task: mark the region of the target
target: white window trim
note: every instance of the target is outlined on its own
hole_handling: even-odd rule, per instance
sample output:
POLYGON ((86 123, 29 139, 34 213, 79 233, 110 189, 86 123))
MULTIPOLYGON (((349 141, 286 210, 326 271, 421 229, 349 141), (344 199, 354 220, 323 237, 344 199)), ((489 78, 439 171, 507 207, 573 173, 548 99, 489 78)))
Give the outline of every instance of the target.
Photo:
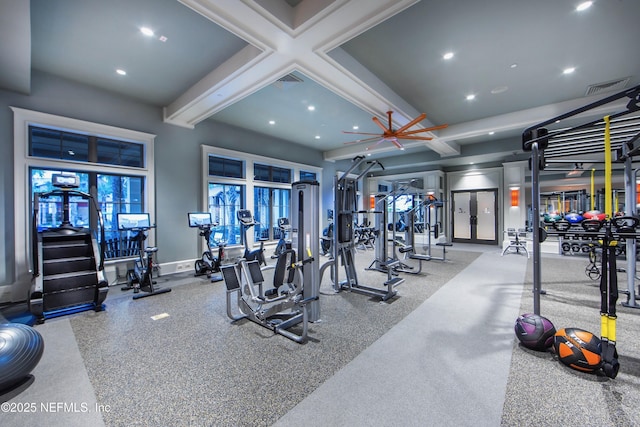
MULTIPOLYGON (((81 120, 13 107, 10 107, 14 114, 14 202, 15 236, 14 248, 15 260, 15 281, 24 287, 31 278, 31 256, 30 252, 31 226, 29 218, 31 217, 31 198, 29 184, 29 171, 31 167, 70 169, 103 173, 117 173, 145 176, 145 210, 150 213, 152 219, 155 220, 155 193, 154 146, 155 135, 81 120), (144 145, 145 166, 141 168, 133 168, 124 166, 108 165, 33 157, 29 155, 29 126, 36 126, 132 142, 140 143, 144 145)), ((149 233, 150 244, 154 245, 155 233, 149 233)))
MULTIPOLYGON (((286 189, 292 189, 291 183, 282 183, 263 181, 253 181, 254 163, 291 169, 293 174, 292 183, 299 181, 300 171, 315 172, 320 188, 322 188, 322 168, 314 166, 273 158, 201 144, 202 158, 202 186, 203 190, 201 204, 203 210, 208 210, 208 186, 210 182, 225 184, 242 185, 245 187, 245 209, 249 209, 253 214, 255 211, 253 196, 255 187, 264 187, 286 189), (209 176, 209 155, 231 158, 232 159, 243 161, 245 169, 244 179, 209 176)), ((248 244, 251 248, 255 243, 253 233, 248 233, 248 244)), ((323 212, 322 207, 322 198, 320 195, 319 206, 319 212, 323 212)))

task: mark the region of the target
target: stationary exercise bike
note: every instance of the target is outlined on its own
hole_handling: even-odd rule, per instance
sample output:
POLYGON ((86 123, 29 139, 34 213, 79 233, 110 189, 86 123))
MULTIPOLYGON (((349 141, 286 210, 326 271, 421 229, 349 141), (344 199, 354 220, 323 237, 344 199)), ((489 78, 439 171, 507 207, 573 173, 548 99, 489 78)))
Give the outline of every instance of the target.
POLYGON ((243 234, 245 251, 244 251, 243 258, 247 261, 252 261, 257 260, 260 265, 266 265, 266 261, 264 255, 264 242, 261 240, 259 249, 250 250, 248 246, 247 230, 257 224, 250 210, 238 210, 237 215, 243 234))
POLYGON ((224 256, 224 242, 218 242, 218 250, 217 257, 214 257, 211 245, 211 240, 212 228, 218 225, 212 221, 211 213, 207 212, 199 213, 188 213, 188 222, 190 228, 198 228, 200 236, 204 237, 207 246, 207 250, 203 252, 201 259, 195 261, 195 276, 207 275, 213 283, 223 280, 221 275, 213 275, 211 274, 220 272, 221 263, 224 256))
POLYGON ((139 257, 134 263, 134 268, 127 271, 127 284, 121 288, 123 291, 133 289, 134 293, 133 299, 135 300, 149 296, 171 292, 171 288, 156 288, 152 276, 154 267, 153 254, 157 251, 157 247, 147 247, 143 249, 143 244, 146 239, 146 232, 150 229, 156 227, 150 225, 149 213, 119 213, 117 216, 118 229, 122 231, 130 231, 136 233, 133 239, 137 242, 139 257))
POLYGON ((277 259, 279 256, 281 254, 287 250, 291 249, 291 240, 286 240, 287 233, 291 231, 291 226, 289 222, 289 219, 285 217, 282 217, 277 220, 278 227, 280 231, 280 238, 274 252, 274 255, 271 256, 272 259, 277 259))

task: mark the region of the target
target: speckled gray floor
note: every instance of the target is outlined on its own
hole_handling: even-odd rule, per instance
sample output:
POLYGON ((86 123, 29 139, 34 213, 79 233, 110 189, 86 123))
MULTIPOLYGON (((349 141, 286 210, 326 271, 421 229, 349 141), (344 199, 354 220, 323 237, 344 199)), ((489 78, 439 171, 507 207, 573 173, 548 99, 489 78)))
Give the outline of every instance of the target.
MULTIPOLYGON (((621 368, 616 379, 610 379, 600 372, 596 374, 581 373, 566 367, 557 361, 552 352, 540 353, 523 348, 515 342, 501 426, 556 426, 567 425, 628 427, 640 425, 640 310, 624 307, 619 303, 626 300, 626 295, 620 295, 617 311, 617 347, 621 368)), ((561 256, 545 256, 542 260, 542 284, 547 294, 541 297, 541 314, 551 320, 557 329, 575 327, 600 335, 600 305, 599 282, 593 282, 583 273, 588 261, 583 257, 561 256)), ((529 267, 521 308, 522 313, 533 311, 532 286, 532 273, 529 267)), ((620 286, 626 289, 626 274, 619 273, 620 286)))
MULTIPOLYGON (((225 314, 224 285, 181 275, 161 277, 162 286, 173 285, 173 292, 137 301, 115 288, 111 290, 104 313, 89 312, 49 321, 36 327, 45 339, 45 354, 33 373, 35 381, 19 394, 1 397, 14 405, 36 403, 38 411, 0 414, 0 425, 6 427, 34 425, 61 426, 197 426, 338 425, 465 425, 471 418, 474 425, 531 426, 583 425, 594 426, 640 426, 640 311, 618 306, 618 345, 622 370, 614 381, 600 374, 585 374, 563 367, 551 353, 533 352, 520 347, 511 332, 515 318, 495 323, 504 292, 509 292, 509 301, 520 293, 520 306, 508 308, 516 312, 531 312, 531 261, 517 255, 497 256, 498 248, 476 247, 487 255, 458 249, 473 249, 460 245, 449 253, 451 263, 426 262, 424 276, 406 276, 407 281, 399 287, 400 296, 384 304, 358 294, 321 295, 322 321, 310 326, 310 342, 301 346, 245 320, 232 325, 225 314), (520 269, 524 277, 525 284, 493 282, 495 293, 476 293, 461 285, 459 293, 437 291, 458 286, 456 279, 475 272, 466 282, 490 283, 500 269, 520 269), (481 346, 460 350, 464 336, 441 333, 449 329, 467 330, 475 320, 493 331, 481 346), (452 352, 450 362, 433 367, 424 356, 424 371, 416 370, 416 359, 433 350, 427 343, 452 352), (369 416, 341 422, 336 413, 350 411, 350 405, 369 416), (461 399, 466 402, 451 412, 446 405, 461 399), (481 271, 465 268, 476 260, 482 262, 481 271), (476 374, 466 374, 461 365, 476 366, 476 374), (414 399, 428 392, 435 393, 432 400, 414 399), (164 312, 170 316, 154 321, 150 317, 164 312), (484 395, 474 395, 471 391, 484 385, 484 395), (42 411, 42 403, 61 410, 42 411), (415 340, 417 330, 430 340, 415 340), (485 360, 503 361, 483 368, 485 360), (313 412, 313 422, 299 420, 313 412), (389 418, 387 407, 399 412, 389 418), (323 391, 328 399, 315 400, 323 391), (307 412, 303 407, 319 402, 307 412), (340 383, 343 378, 359 384, 340 383), (466 320, 455 325, 456 316, 466 320)), ((599 333, 599 297, 597 285, 584 276, 585 258, 544 256, 543 261, 544 288, 549 292, 542 299, 542 311, 558 328, 573 326, 599 333)), ((361 283, 372 284, 384 281, 382 274, 360 270, 369 265, 370 252, 357 257, 361 283)))
MULTIPOLYGON (((101 313, 87 312, 67 318, 50 320, 44 325, 68 323, 72 328, 83 363, 74 367, 80 374, 85 372, 91 383, 97 403, 107 409, 99 413, 106 426, 148 426, 271 425, 406 316, 477 257, 479 253, 452 250, 449 255, 451 262, 426 262, 423 276, 406 275, 406 282, 399 286, 399 296, 383 304, 366 296, 347 292, 330 296, 326 277, 321 298, 322 321, 310 326, 310 341, 302 346, 245 320, 232 325, 226 316, 224 284, 190 278, 181 280, 191 282, 176 287, 174 282, 160 284, 174 286, 171 293, 135 301, 113 289, 107 300, 107 310, 101 313), (150 317, 167 312, 168 317, 154 321, 150 317)), ((15 400, 32 398, 34 390, 45 388, 47 399, 74 400, 59 393, 54 378, 46 383, 40 382, 38 369, 50 371, 67 362, 61 358, 51 359, 46 346, 44 359, 34 372, 37 381, 15 400)), ((371 285, 383 283, 386 275, 364 270, 373 257, 370 250, 357 258, 360 282, 371 285)), ((47 425, 71 425, 66 423, 57 424, 55 416, 39 413, 14 418, 12 426, 35 422, 39 418, 47 425)), ((46 342, 57 339, 55 335, 44 334, 46 342)), ((82 419, 84 414, 73 414, 74 419, 82 419)), ((87 419, 85 425, 94 425, 87 419)))

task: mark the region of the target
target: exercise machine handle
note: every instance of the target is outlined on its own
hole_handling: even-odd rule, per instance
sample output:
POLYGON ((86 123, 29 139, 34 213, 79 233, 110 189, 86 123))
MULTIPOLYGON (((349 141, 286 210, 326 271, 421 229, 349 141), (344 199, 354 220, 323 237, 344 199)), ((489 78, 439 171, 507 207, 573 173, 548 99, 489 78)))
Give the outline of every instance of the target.
POLYGON ((288 270, 299 268, 303 266, 305 264, 307 264, 314 261, 315 259, 316 258, 312 257, 307 258, 307 259, 293 263, 288 267, 288 270))

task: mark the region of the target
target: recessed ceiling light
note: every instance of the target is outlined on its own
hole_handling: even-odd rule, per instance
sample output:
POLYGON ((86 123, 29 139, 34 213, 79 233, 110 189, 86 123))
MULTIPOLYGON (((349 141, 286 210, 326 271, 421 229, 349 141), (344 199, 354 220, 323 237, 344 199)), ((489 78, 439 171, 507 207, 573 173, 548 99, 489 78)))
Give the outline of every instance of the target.
POLYGON ((315 110, 315 106, 311 105, 310 105, 306 108, 310 111, 314 111, 315 110))
POLYGON ((443 55, 443 59, 448 60, 453 58, 454 57, 454 53, 452 52, 448 52, 443 55))
POLYGON ((275 123, 275 121, 274 120, 270 120, 268 123, 271 125, 274 125, 275 123))
POLYGON ((512 63, 510 66, 511 69, 517 68, 518 66, 518 64, 516 63, 512 63))
POLYGON ((320 139, 320 135, 316 135, 315 138, 316 139, 320 139))
POLYGON ((474 100, 476 96, 474 95, 476 94, 470 94, 466 96, 466 100, 469 101, 474 100))
POLYGON ((359 128, 359 126, 357 125, 355 125, 351 128, 354 130, 358 130, 359 128))
POLYGON ((563 74, 572 74, 575 70, 575 68, 573 67, 569 67, 563 70, 563 74))
POLYGON ((116 73, 123 76, 127 74, 125 70, 121 69, 116 69, 116 73))
POLYGON ((585 1, 581 3, 576 7, 576 11, 580 12, 585 10, 591 7, 593 3, 592 1, 585 1))
POLYGON ((140 30, 144 35, 150 37, 154 36, 154 31, 151 29, 147 27, 141 27, 140 30))
POLYGON ((162 42, 165 42, 169 39, 165 36, 163 35, 159 37, 158 40, 162 42))
POLYGON ((494 131, 491 131, 487 134, 492 135, 496 134, 495 133, 494 131))

